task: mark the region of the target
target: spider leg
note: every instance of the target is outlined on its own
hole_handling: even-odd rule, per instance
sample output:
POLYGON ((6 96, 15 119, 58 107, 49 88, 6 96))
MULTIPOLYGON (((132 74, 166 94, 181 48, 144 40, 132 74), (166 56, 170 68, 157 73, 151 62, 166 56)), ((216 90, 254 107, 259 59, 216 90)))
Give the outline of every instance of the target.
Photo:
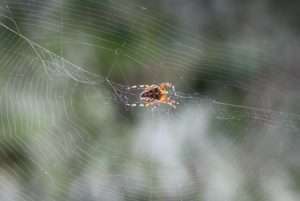
POLYGON ((150 87, 150 85, 133 85, 126 88, 129 90, 132 89, 144 89, 150 87))
POLYGON ((166 83, 161 83, 159 86, 161 90, 167 90, 168 88, 172 88, 174 85, 168 82, 164 82, 166 83))
POLYGON ((153 102, 145 104, 145 107, 151 107, 155 108, 161 103, 157 101, 156 101, 154 102, 153 102))
POLYGON ((175 109, 176 109, 176 104, 179 104, 177 102, 166 95, 164 95, 160 100, 160 102, 165 104, 169 105, 175 109))
POLYGON ((126 106, 131 107, 146 107, 146 105, 142 103, 133 103, 131 104, 126 104, 126 106))
POLYGON ((151 99, 147 99, 143 101, 145 101, 145 107, 147 107, 154 106, 159 104, 159 101, 151 99))
POLYGON ((175 110, 176 108, 176 104, 175 106, 176 102, 172 100, 168 101, 165 103, 167 104, 174 108, 175 110))
POLYGON ((132 104, 127 103, 126 106, 133 107, 148 107, 156 103, 155 102, 153 99, 149 98, 142 98, 140 102, 130 103, 132 104))

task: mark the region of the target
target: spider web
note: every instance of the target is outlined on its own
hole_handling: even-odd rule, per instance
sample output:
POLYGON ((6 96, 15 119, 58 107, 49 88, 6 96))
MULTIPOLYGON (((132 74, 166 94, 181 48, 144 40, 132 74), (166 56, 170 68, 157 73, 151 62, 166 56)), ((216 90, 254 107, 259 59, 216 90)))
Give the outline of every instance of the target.
POLYGON ((233 1, 222 3, 215 1, 211 3, 188 1, 151 1, 91 0, 83 1, 67 0, 63 1, 1 0, 0 5, 0 158, 0 200, 179 200, 296 200, 299 195, 300 155, 299 126, 299 73, 297 55, 299 47, 296 31, 277 23, 276 16, 266 14, 268 4, 256 2, 241 5, 233 1), (176 110, 166 106, 155 108, 130 108, 125 104, 139 102, 139 91, 128 90, 129 85, 156 84, 170 82, 176 86, 176 98, 180 103, 176 110), (238 9, 245 9, 247 17, 242 13, 238 9))

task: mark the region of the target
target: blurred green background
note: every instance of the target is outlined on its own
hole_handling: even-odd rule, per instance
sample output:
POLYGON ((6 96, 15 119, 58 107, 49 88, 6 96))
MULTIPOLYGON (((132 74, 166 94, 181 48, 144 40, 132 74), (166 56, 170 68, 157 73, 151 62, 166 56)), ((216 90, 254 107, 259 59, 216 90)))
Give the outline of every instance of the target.
POLYGON ((298 1, 252 0, 243 1, 231 0, 223 1, 209 0, 0 0, 0 200, 10 201, 17 200, 110 200, 114 201, 133 200, 166 201, 170 200, 229 201, 297 201, 300 197, 300 136, 299 50, 300 6, 298 1), (140 91, 128 90, 128 86, 142 84, 156 84, 163 82, 172 82, 176 87, 177 95, 171 97, 180 102, 176 110, 162 105, 156 108, 130 108, 125 105, 137 102, 140 91))

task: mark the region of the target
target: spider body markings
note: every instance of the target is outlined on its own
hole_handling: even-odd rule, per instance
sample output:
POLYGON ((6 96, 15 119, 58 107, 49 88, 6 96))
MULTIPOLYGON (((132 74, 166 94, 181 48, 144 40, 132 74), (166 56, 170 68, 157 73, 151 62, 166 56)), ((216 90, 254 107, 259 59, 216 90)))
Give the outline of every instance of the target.
POLYGON ((176 108, 176 104, 180 104, 179 103, 172 99, 170 95, 170 91, 176 95, 175 89, 174 85, 168 82, 164 82, 164 83, 148 85, 138 85, 140 86, 135 85, 127 88, 128 90, 135 89, 143 89, 143 90, 139 95, 139 99, 140 103, 130 104, 125 104, 128 106, 137 107, 135 106, 147 107, 151 106, 155 107, 161 104, 166 104, 174 108, 176 108))

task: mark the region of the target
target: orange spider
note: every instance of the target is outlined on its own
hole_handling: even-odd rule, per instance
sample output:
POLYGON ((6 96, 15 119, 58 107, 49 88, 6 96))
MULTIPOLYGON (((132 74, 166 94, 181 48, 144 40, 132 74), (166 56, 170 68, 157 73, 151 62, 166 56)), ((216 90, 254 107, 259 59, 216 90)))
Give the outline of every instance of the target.
POLYGON ((169 93, 170 89, 175 95, 175 86, 170 83, 166 82, 164 83, 160 83, 159 85, 155 84, 149 85, 138 85, 140 86, 135 85, 127 88, 128 90, 133 89, 143 89, 139 96, 141 103, 137 104, 127 104, 125 105, 135 107, 137 106, 146 107, 153 106, 155 107, 160 104, 166 104, 174 108, 176 108, 176 104, 180 104, 171 98, 169 93))

